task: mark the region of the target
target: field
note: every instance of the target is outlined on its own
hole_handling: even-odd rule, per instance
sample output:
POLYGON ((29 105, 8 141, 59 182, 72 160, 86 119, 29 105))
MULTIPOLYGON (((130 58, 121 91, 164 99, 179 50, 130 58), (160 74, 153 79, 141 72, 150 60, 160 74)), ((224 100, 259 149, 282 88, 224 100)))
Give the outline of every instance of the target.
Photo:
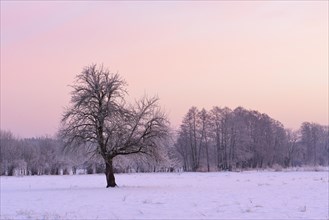
POLYGON ((117 174, 116 179, 119 187, 113 188, 105 188, 105 175, 47 176, 1 177, 1 219, 328 219, 328 172, 291 172, 249 171, 244 172, 192 173, 167 173, 117 174))

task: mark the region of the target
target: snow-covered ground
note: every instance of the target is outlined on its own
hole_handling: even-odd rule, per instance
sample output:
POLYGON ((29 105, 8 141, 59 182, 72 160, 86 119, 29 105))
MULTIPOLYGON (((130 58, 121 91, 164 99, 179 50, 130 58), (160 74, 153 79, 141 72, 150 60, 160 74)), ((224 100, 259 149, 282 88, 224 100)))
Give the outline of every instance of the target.
POLYGON ((328 194, 328 172, 289 172, 250 171, 246 172, 190 173, 159 173, 137 174, 116 174, 118 188, 105 188, 105 175, 49 176, 1 177, 1 219, 328 219, 328 194))

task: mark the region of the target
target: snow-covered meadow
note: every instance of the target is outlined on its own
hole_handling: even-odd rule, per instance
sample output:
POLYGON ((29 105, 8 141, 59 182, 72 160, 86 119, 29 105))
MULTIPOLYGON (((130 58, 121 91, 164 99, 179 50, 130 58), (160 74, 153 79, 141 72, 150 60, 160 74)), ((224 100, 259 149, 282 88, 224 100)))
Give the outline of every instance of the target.
POLYGON ((46 176, 1 177, 1 219, 328 219, 328 187, 329 183, 327 171, 315 172, 291 172, 250 171, 244 172, 190 173, 172 173, 116 174, 118 188, 105 188, 105 175, 46 176))

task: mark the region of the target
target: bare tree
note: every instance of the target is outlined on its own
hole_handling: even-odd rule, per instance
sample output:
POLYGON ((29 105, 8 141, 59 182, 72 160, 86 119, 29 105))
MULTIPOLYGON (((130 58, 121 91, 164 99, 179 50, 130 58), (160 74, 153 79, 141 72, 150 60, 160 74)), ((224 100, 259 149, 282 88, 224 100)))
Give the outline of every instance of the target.
POLYGON ((180 148, 179 152, 182 152, 182 155, 189 168, 190 170, 195 171, 198 169, 200 164, 201 150, 200 144, 201 144, 200 138, 199 127, 200 123, 199 122, 199 110, 195 107, 191 107, 188 111, 186 115, 185 115, 180 128, 179 135, 180 136, 177 143, 177 148, 180 148), (187 153, 186 157, 185 158, 185 154, 187 153))
POLYGON ((116 156, 121 155, 138 154, 157 155, 159 146, 167 136, 169 123, 166 116, 159 108, 157 98, 144 98, 136 102, 136 105, 126 105, 124 98, 126 82, 117 74, 111 73, 102 66, 92 65, 84 68, 81 74, 77 75, 71 95, 71 106, 67 108, 63 116, 60 135, 64 140, 66 148, 77 149, 73 146, 87 146, 90 151, 95 155, 100 155, 104 160, 106 167, 106 173, 107 187, 115 187, 116 185, 113 168, 113 160, 116 156))
POLYGON ((231 109, 227 108, 228 107, 222 108, 216 106, 211 109, 210 114, 210 118, 211 128, 213 135, 213 142, 216 158, 216 165, 218 169, 227 169, 228 165, 228 158, 227 160, 228 155, 227 153, 229 138, 228 130, 232 123, 231 124, 230 116, 232 113, 231 109))
POLYGON ((298 135, 297 131, 294 131, 290 129, 285 129, 286 134, 287 138, 286 146, 284 150, 285 150, 284 160, 284 164, 286 167, 295 166, 296 160, 298 156, 301 152, 301 150, 298 144, 298 135))
POLYGON ((232 128, 232 118, 231 113, 232 115, 232 110, 226 107, 221 109, 221 123, 220 121, 221 126, 220 130, 221 132, 220 137, 221 135, 221 139, 222 159, 222 163, 221 168, 225 170, 231 169, 230 168, 229 155, 230 147, 229 143, 231 138, 229 132, 230 128, 232 128))
POLYGON ((3 175, 13 175, 13 171, 15 167, 13 165, 13 161, 19 159, 21 153, 18 148, 18 141, 16 137, 9 131, 6 131, 0 130, 0 153, 1 151, 0 158, 0 174, 3 175))
POLYGON ((210 116, 208 112, 203 108, 199 113, 198 118, 199 116, 200 122, 200 130, 199 132, 201 133, 200 142, 200 147, 203 149, 201 150, 205 149, 206 156, 207 170, 209 173, 210 169, 210 164, 209 151, 210 133, 210 116))
POLYGON ((305 122, 301 125, 300 131, 301 133, 301 143, 304 148, 304 162, 308 163, 310 165, 323 165, 328 164, 329 144, 328 145, 329 139, 329 131, 328 126, 323 126, 315 123, 305 122))

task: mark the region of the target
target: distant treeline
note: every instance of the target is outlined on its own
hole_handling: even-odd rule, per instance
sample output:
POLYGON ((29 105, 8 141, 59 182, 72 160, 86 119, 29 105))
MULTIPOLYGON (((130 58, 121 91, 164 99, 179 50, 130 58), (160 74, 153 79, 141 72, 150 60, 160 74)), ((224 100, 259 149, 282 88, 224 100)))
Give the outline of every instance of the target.
MULTIPOLYGON (((105 169, 105 164, 103 164, 102 159, 89 153, 87 148, 81 147, 79 151, 71 152, 73 151, 66 152, 64 150, 62 141, 56 138, 45 137, 33 138, 26 138, 22 139, 15 137, 10 131, 0 131, 0 148, 1 152, 0 157, 0 175, 16 176, 19 175, 58 175, 81 174, 85 174, 104 173, 105 169)), ((179 167, 172 164, 173 160, 166 156, 164 161, 157 161, 148 159, 144 157, 140 157, 136 155, 119 157, 114 161, 114 168, 115 172, 146 172, 173 171, 173 169, 179 167)))
MULTIPOLYGON (((329 150, 329 131, 328 126, 323 126, 315 123, 303 122, 299 130, 294 131, 287 129, 279 122, 264 114, 239 107, 233 110, 226 108, 215 107, 209 111, 192 107, 185 116, 179 129, 172 132, 172 137, 167 144, 167 150, 162 152, 164 160, 159 161, 133 155, 116 158, 114 162, 115 172, 170 172, 179 170, 190 171, 212 171, 278 167, 287 167, 308 165, 317 166, 328 166, 329 150)), ((103 173, 105 167, 99 157, 88 154, 88 148, 77 152, 64 152, 61 139, 47 137, 17 139, 12 132, 0 130, 0 175, 50 175, 88 173, 103 173)))
POLYGON ((175 147, 180 156, 184 170, 189 171, 233 170, 237 169, 258 168, 286 167, 308 165, 316 166, 317 165, 328 166, 329 152, 329 131, 328 126, 323 126, 315 123, 303 122, 299 130, 295 131, 287 129, 278 121, 271 118, 267 115, 254 111, 247 110, 241 107, 234 109, 214 107, 209 112, 204 109, 200 111, 195 107, 191 107, 188 111, 183 120, 179 130, 175 147))

